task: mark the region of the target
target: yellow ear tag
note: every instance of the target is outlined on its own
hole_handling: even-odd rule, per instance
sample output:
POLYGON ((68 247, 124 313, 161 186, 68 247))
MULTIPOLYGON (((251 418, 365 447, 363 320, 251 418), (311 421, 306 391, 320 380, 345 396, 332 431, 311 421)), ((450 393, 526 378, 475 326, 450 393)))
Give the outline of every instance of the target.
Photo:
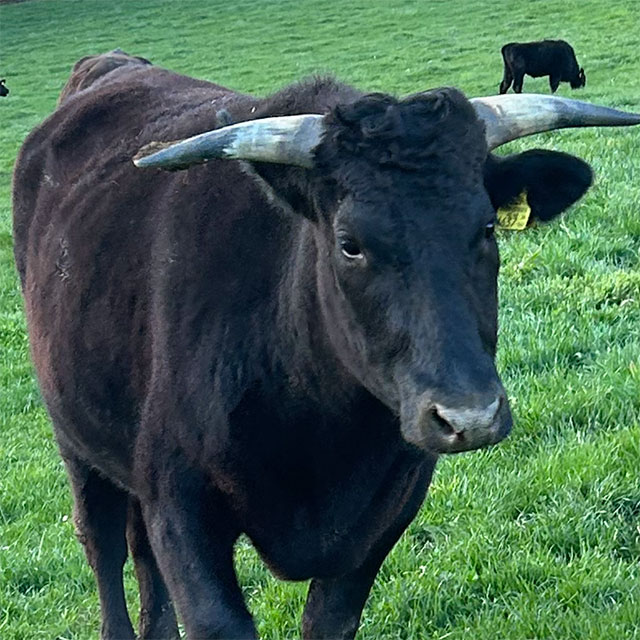
POLYGON ((527 200, 527 191, 523 190, 521 194, 510 203, 504 207, 500 207, 497 212, 497 218, 499 227, 503 229, 516 230, 524 230, 527 226, 531 213, 531 209, 527 200))

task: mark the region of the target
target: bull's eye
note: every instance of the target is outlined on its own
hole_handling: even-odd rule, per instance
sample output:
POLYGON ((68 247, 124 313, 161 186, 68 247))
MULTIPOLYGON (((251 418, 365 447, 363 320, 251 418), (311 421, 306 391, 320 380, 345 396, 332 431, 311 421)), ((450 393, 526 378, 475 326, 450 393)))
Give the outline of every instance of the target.
POLYGON ((493 237, 494 236, 495 228, 495 224, 496 223, 492 222, 485 226, 485 238, 489 239, 493 237))
POLYGON ((352 260, 356 260, 363 259, 364 256, 358 244, 352 238, 344 237, 340 239, 340 248, 342 253, 347 259, 352 260))

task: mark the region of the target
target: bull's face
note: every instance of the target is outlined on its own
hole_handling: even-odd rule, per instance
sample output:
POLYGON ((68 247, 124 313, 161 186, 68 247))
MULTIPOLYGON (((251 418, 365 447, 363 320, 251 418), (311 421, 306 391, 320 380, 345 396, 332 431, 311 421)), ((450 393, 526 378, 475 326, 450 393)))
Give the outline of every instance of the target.
POLYGON ((531 211, 529 222, 550 220, 578 199, 591 183, 591 170, 583 161, 559 152, 531 151, 505 158, 494 157, 487 150, 518 137, 563 126, 640 123, 640 116, 562 99, 533 96, 500 96, 478 99, 472 104, 456 90, 440 90, 398 101, 386 95, 368 96, 322 115, 285 116, 241 123, 173 144, 164 149, 143 150, 135 160, 138 166, 182 167, 214 157, 233 157, 260 162, 254 168, 276 195, 289 203, 292 214, 308 216, 317 250, 315 273, 323 326, 345 371, 398 415, 405 440, 432 452, 456 452, 496 443, 508 433, 512 424, 507 399, 494 365, 497 334, 497 292, 498 254, 494 232, 497 209, 525 193, 531 211))
POLYGON ((505 394, 493 364, 497 335, 497 294, 498 254, 494 231, 494 213, 487 196, 480 189, 443 199, 441 206, 425 197, 391 199, 394 191, 385 193, 372 189, 373 193, 345 195, 328 233, 332 242, 331 260, 336 292, 326 291, 326 297, 338 296, 339 306, 333 300, 328 304, 330 332, 342 331, 336 338, 339 356, 367 387, 401 416, 402 433, 409 442, 438 451, 459 451, 496 442, 508 433, 511 422, 505 394))
POLYGON ((483 182, 487 150, 483 128, 468 102, 457 91, 418 96, 399 104, 387 97, 371 97, 337 112, 317 155, 319 172, 327 168, 317 192, 319 237, 323 246, 320 254, 329 257, 319 283, 327 327, 343 365, 399 416, 404 438, 417 446, 440 452, 462 451, 497 442, 509 433, 511 419, 507 399, 494 365, 497 334, 497 293, 498 253, 495 235, 496 213, 483 182))

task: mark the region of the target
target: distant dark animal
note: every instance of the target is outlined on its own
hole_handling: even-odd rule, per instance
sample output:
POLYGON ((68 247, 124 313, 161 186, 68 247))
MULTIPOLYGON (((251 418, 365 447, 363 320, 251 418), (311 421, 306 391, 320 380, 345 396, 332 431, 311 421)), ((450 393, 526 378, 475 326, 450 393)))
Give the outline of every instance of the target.
POLYGON ((6 79, 0 79, 0 97, 4 97, 8 95, 9 94, 9 90, 5 85, 6 79))
POLYGON ((549 82, 552 94, 556 91, 561 81, 569 82, 572 89, 584 87, 586 82, 586 77, 583 68, 579 67, 574 50, 565 40, 544 40, 535 42, 506 44, 501 50, 504 64, 504 72, 503 79, 500 85, 500 94, 506 93, 511 85, 516 93, 521 93, 525 74, 534 77, 549 76, 549 82))
MULTIPOLYGON (((535 150, 498 159, 487 151, 512 137, 559 126, 555 115, 533 127, 526 112, 513 122, 513 107, 527 96, 505 96, 471 102, 455 89, 437 89, 400 100, 385 94, 366 95, 332 79, 311 79, 261 99, 167 71, 118 52, 83 59, 76 65, 56 111, 27 137, 16 163, 13 194, 15 255, 24 295, 33 360, 75 495, 75 523, 98 582, 105 638, 134 639, 123 595, 122 570, 129 546, 141 591, 141 638, 178 638, 174 603, 190 638, 256 638, 256 632, 233 571, 233 545, 244 532, 277 576, 311 582, 301 630, 305 638, 354 638, 365 601, 380 565, 423 501, 438 455, 490 445, 506 437, 511 425, 510 407, 496 370, 498 252, 494 232, 496 209, 526 189, 534 219, 550 220, 578 199, 591 183, 590 167, 577 158, 557 152, 535 150), (136 168, 131 158, 149 142, 159 154, 137 156, 139 166, 191 167, 181 172, 136 168), (172 145, 164 144, 202 132, 204 136, 172 145)), ((562 125, 578 126, 583 109, 566 100, 573 112, 562 125)))

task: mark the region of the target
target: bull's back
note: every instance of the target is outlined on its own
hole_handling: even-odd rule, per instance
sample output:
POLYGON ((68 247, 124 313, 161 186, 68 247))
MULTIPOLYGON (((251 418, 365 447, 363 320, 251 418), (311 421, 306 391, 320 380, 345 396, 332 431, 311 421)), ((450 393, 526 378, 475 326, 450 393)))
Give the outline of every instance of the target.
POLYGON ((545 40, 540 42, 510 43, 503 46, 501 51, 504 62, 512 69, 522 69, 528 75, 532 77, 539 77, 548 75, 554 72, 562 73, 575 59, 573 48, 566 42, 562 40, 545 40))

